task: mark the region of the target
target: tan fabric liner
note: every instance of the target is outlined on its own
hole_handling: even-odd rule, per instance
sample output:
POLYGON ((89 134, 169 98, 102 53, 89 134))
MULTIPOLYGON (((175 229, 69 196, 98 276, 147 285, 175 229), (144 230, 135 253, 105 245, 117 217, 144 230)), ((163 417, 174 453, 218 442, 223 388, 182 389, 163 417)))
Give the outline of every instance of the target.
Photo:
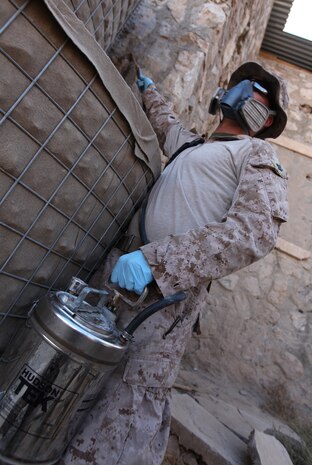
POLYGON ((155 178, 157 178, 160 172, 160 162, 159 147, 156 135, 153 130, 147 118, 135 96, 107 55, 91 35, 84 25, 62 0, 44 0, 47 6, 61 27, 68 36, 95 67, 105 87, 112 97, 127 120, 130 126, 136 141, 135 151, 135 155, 149 166, 152 171, 155 178))

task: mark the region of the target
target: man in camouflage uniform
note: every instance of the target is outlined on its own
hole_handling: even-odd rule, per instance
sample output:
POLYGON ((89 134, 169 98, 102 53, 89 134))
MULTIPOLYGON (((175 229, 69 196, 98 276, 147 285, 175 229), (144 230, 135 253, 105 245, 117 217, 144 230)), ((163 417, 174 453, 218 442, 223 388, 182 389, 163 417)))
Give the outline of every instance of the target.
MULTIPOLYGON (((127 235, 133 242, 126 254, 115 248, 106 263, 103 280, 107 280, 112 272, 112 280, 123 288, 140 293, 145 285, 149 284, 149 294, 144 307, 161 298, 183 291, 187 291, 187 299, 160 311, 145 321, 138 329, 129 350, 127 358, 110 379, 105 392, 87 419, 82 432, 75 437, 62 463, 80 465, 89 463, 93 465, 160 465, 164 457, 170 426, 169 392, 178 372, 180 361, 193 326, 204 304, 210 282, 242 268, 267 255, 274 248, 281 223, 287 220, 286 175, 266 137, 277 137, 284 129, 286 122, 287 93, 283 81, 264 70, 258 63, 245 63, 232 74, 228 88, 234 88, 243 81, 249 90, 248 103, 251 97, 275 112, 266 112, 257 134, 249 119, 235 118, 223 108, 225 116, 214 134, 206 141, 200 141, 198 136, 183 128, 167 101, 160 95, 152 81, 143 76, 140 83, 143 99, 148 117, 169 160, 182 145, 187 143, 184 150, 169 163, 149 194, 145 218, 145 228, 149 243, 141 245, 138 230, 138 214, 133 219, 127 235)), ((120 311, 118 327, 124 327, 138 312, 124 304, 120 311)))

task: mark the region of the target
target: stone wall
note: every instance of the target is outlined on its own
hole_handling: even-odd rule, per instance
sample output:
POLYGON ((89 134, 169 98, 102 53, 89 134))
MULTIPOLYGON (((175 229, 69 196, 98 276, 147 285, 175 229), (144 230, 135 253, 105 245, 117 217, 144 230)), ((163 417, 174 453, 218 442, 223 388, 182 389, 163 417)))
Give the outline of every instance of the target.
MULTIPOLYGON (((299 261, 279 251, 275 250, 263 260, 239 272, 213 283, 206 310, 201 320, 201 335, 192 337, 184 361, 184 369, 206 370, 224 383, 235 384, 258 396, 260 402, 284 415, 292 414, 296 410, 308 422, 311 416, 312 348, 311 344, 312 314, 311 260, 299 261)), ((200 0, 144 0, 110 51, 111 57, 130 85, 135 81, 131 52, 145 73, 154 79, 159 89, 175 103, 175 108, 185 125, 199 133, 209 133, 217 122, 207 111, 211 95, 216 86, 227 82, 230 74, 242 61, 257 59, 274 68, 289 80, 290 102, 289 121, 284 135, 300 142, 310 143, 312 137, 311 126, 312 88, 311 73, 275 59, 258 55, 272 1, 254 2, 250 0, 219 0, 207 2, 200 0)), ((311 159, 276 145, 281 161, 290 173, 289 189, 291 221, 280 230, 283 238, 310 251, 312 246, 312 172, 311 159)))
POLYGON ((214 117, 208 115, 208 108, 212 92, 221 84, 227 81, 232 71, 242 62, 257 57, 273 2, 273 0, 264 0, 257 2, 250 0, 217 0, 213 1, 193 0, 143 0, 128 22, 122 34, 117 39, 114 46, 110 51, 110 55, 118 68, 131 85, 135 77, 129 72, 132 53, 144 72, 156 82, 158 87, 175 105, 175 109, 185 124, 199 133, 207 133, 215 123, 214 117))

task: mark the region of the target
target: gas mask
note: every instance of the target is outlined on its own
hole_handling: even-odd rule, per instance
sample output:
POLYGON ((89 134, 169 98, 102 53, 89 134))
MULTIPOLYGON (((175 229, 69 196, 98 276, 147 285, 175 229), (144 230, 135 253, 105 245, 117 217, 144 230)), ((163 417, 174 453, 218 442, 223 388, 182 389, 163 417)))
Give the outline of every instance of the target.
POLYGON ((265 105, 254 98, 254 89, 264 95, 268 94, 267 90, 255 81, 245 80, 237 84, 237 85, 226 91, 219 87, 211 101, 209 109, 209 114, 216 114, 217 110, 221 109, 223 116, 230 119, 237 121, 246 131, 251 130, 256 133, 260 131, 264 126, 269 116, 275 114, 275 112, 271 110, 265 105))

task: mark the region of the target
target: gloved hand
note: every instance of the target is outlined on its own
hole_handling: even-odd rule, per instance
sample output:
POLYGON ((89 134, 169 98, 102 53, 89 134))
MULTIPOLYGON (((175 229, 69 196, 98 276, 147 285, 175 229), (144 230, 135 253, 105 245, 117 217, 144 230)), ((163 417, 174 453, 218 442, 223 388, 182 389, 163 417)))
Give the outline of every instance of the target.
POLYGON ((151 85, 155 83, 148 77, 141 73, 140 72, 140 77, 138 78, 136 82, 138 87, 140 91, 141 92, 145 91, 149 85, 151 85))
POLYGON ((149 265, 143 254, 140 250, 139 250, 123 255, 119 258, 115 266, 112 271, 111 280, 114 284, 118 284, 121 288, 125 288, 129 291, 134 291, 140 295, 143 291, 146 285, 150 283, 154 279, 149 265))

